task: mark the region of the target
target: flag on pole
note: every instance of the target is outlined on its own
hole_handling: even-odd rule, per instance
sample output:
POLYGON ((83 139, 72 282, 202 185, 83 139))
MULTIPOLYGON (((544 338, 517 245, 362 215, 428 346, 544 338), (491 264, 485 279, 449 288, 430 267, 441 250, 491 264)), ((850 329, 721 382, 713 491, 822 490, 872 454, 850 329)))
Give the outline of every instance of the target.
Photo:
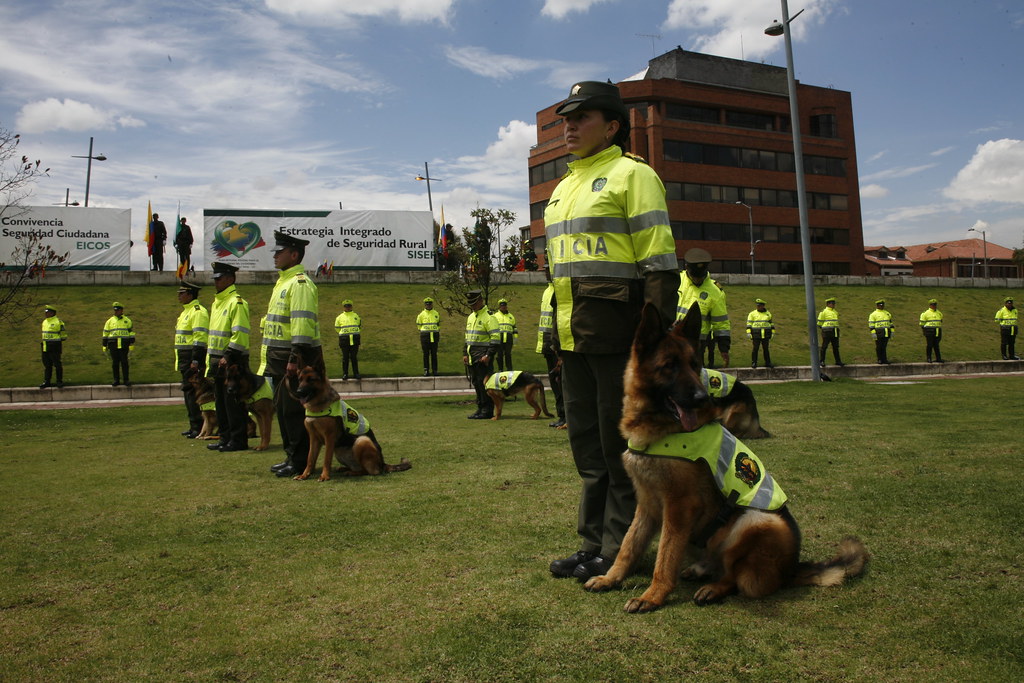
POLYGON ((177 213, 176 225, 175 234, 175 238, 174 243, 177 244, 177 238, 181 230, 180 202, 178 202, 177 213))
POLYGON ((147 245, 147 252, 148 256, 152 257, 153 249, 153 236, 151 231, 151 227, 153 219, 151 201, 147 203, 147 221, 146 226, 145 241, 147 245))
POLYGON ((440 213, 441 217, 440 220, 439 237, 438 241, 439 247, 438 251, 447 259, 448 255, 448 237, 447 224, 445 223, 443 205, 442 203, 440 213))
POLYGON ((178 267, 176 272, 178 279, 183 279, 189 270, 190 266, 190 259, 186 258, 178 267))

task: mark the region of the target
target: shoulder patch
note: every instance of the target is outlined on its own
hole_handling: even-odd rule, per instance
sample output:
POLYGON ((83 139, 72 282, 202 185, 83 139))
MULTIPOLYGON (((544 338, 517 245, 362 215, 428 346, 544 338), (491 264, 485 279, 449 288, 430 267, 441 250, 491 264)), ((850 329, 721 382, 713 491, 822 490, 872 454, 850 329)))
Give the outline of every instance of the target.
POLYGON ((632 153, 627 152, 622 155, 634 161, 639 163, 648 164, 648 163, 642 156, 636 155, 632 153))

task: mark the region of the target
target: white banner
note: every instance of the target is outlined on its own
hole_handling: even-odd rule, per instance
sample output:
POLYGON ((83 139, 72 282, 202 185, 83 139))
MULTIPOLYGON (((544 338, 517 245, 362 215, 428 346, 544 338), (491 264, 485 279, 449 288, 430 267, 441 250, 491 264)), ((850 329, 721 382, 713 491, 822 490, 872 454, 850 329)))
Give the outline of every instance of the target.
POLYGON ((43 243, 59 254, 69 253, 69 260, 62 267, 73 269, 106 270, 129 270, 131 209, 68 207, 25 207, 24 209, 8 208, 0 219, 0 260, 12 267, 12 255, 24 235, 39 235, 43 243))
POLYGON ((307 270, 312 270, 325 264, 336 269, 435 269, 434 220, 429 211, 272 211, 205 209, 204 214, 204 228, 206 241, 206 268, 211 270, 213 261, 227 262, 244 270, 261 271, 274 270, 272 251, 274 244, 273 232, 279 229, 298 238, 309 241, 303 262, 307 270))

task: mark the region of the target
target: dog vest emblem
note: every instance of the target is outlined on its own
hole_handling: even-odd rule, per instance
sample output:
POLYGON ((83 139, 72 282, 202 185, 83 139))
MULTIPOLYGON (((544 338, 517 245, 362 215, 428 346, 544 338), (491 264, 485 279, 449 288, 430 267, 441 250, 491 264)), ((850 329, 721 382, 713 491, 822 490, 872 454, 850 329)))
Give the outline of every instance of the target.
POLYGON ((504 372, 495 373, 490 376, 485 384, 485 388, 501 391, 509 389, 522 373, 522 371, 502 371, 504 372))
POLYGON ((701 370, 701 379, 705 388, 712 397, 717 398, 723 398, 729 395, 736 380, 733 376, 714 370, 705 369, 701 370))
POLYGON ((731 505, 769 511, 780 509, 787 501, 786 495, 755 454, 744 444, 718 422, 708 424, 693 432, 670 434, 649 445, 644 449, 637 449, 632 443, 628 444, 630 452, 642 455, 681 458, 695 462, 702 461, 709 466, 722 494, 731 505))

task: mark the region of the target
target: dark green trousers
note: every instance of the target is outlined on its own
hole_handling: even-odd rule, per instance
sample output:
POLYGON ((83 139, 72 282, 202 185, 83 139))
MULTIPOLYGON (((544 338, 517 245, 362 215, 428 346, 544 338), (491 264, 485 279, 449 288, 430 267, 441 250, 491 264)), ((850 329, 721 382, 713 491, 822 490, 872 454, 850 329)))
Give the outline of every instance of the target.
POLYGON ((629 353, 611 354, 586 354, 562 351, 562 388, 570 445, 578 473, 582 480, 582 492, 579 505, 578 532, 582 540, 580 549, 614 558, 617 554, 634 515, 636 500, 632 483, 625 470, 622 459, 627 444, 619 431, 623 397, 623 376, 629 353))

